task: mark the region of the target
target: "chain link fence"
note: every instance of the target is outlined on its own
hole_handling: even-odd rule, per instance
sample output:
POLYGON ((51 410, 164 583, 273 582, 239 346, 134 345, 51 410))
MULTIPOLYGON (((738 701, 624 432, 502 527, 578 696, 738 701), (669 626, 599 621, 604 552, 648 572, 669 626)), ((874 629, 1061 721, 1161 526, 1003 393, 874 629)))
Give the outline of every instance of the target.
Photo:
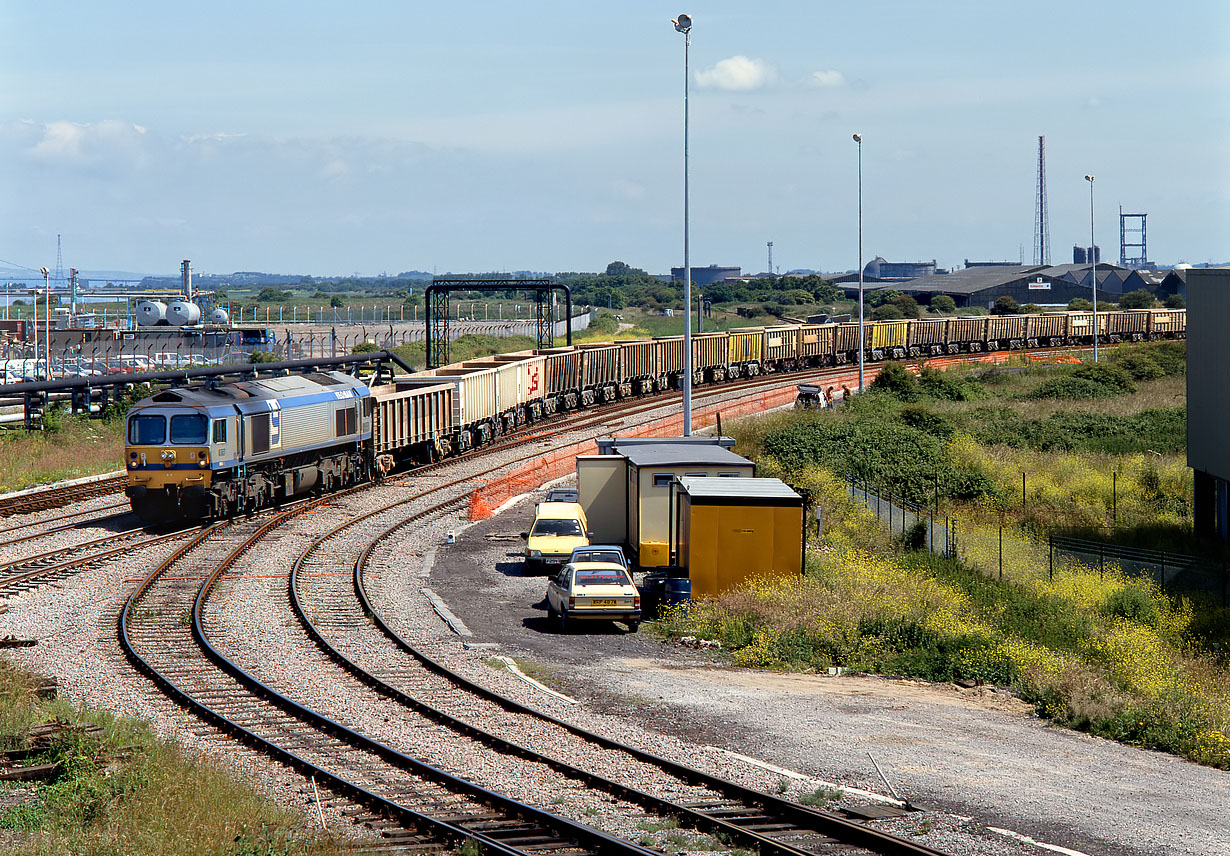
POLYGON ((1164 592, 1198 592, 1219 597, 1223 606, 1230 602, 1230 570, 1227 565, 1191 555, 1138 548, 1054 534, 1031 537, 1017 530, 973 525, 852 478, 845 479, 852 499, 861 502, 909 546, 961 560, 964 564, 1001 579, 1052 578, 1056 570, 1076 565, 1101 572, 1118 571, 1131 576, 1148 578, 1164 592))

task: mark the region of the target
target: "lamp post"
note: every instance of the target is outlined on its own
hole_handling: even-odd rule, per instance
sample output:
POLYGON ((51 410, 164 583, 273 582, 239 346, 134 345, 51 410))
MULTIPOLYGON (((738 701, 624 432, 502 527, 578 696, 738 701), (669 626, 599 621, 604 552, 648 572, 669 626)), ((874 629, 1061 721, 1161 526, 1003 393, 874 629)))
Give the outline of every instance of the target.
POLYGON ((864 355, 865 349, 864 334, 864 275, 862 257, 862 197, 861 174, 861 134, 855 132, 851 138, 856 142, 858 151, 858 255, 859 277, 859 334, 858 338, 859 360, 858 386, 860 393, 864 388, 864 355))
MULTIPOLYGON (((45 267, 41 267, 41 272, 44 278, 46 301, 44 309, 46 317, 45 352, 46 381, 51 379, 49 334, 50 328, 49 318, 50 314, 50 303, 49 270, 45 267)), ((35 331, 35 372, 37 377, 38 345, 38 302, 36 294, 35 301, 34 321, 35 331)))
POLYGON ((671 21, 675 29, 685 36, 684 64, 685 68, 684 109, 684 307, 684 341, 682 393, 683 401, 683 436, 687 437, 692 435, 691 402, 692 366, 691 315, 691 275, 689 245, 689 174, 688 165, 689 81, 689 54, 692 20, 688 14, 681 14, 671 21))
POLYGON ((1099 335, 1097 310, 1096 251, 1096 245, 1094 237, 1094 187, 1095 177, 1089 173, 1083 177, 1089 182, 1090 196, 1090 227, 1091 231, 1090 250, 1091 276, 1093 312, 1093 361, 1097 364, 1099 355, 1098 344, 1099 335))

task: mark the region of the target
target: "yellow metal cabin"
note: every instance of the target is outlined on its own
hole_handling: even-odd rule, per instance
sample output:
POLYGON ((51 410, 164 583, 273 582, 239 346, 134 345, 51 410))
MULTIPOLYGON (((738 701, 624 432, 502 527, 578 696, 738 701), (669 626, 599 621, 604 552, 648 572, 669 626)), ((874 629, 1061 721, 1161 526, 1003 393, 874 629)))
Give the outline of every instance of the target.
POLYGON ((803 505, 801 496, 779 480, 762 478, 730 479, 685 476, 673 487, 674 529, 679 568, 690 578, 692 595, 716 595, 737 586, 751 577, 799 577, 802 572, 803 505))

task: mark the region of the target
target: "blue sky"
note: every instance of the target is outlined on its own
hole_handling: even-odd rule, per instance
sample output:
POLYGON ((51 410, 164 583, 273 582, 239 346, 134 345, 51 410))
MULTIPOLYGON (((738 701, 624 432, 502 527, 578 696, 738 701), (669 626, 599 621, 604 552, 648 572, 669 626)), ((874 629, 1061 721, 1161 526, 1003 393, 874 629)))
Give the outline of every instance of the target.
POLYGON ((780 269, 846 270, 857 265, 855 130, 863 134, 864 255, 956 265, 973 258, 1032 261, 1037 135, 1046 135, 1052 262, 1064 262, 1089 235, 1088 171, 1096 174, 1096 234, 1106 259, 1118 259, 1118 209, 1148 213, 1149 256, 1161 263, 1230 260, 1230 3, 1200 2, 770 2, 471 3, 327 2, 98 3, 0 1, 0 259, 33 267, 54 265, 56 234, 63 234, 65 266, 171 273, 188 257, 197 270, 371 275, 384 271, 599 270, 616 258, 657 273, 682 263, 683 39, 669 22, 681 10, 693 15, 691 98, 692 262, 764 270, 769 239, 780 269))

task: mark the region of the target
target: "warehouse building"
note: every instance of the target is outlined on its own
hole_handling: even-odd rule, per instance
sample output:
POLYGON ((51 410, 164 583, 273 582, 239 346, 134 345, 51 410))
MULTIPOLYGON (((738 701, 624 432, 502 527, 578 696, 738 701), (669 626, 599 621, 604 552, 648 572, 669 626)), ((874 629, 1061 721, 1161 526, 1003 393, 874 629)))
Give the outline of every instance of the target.
POLYGON ((1230 420, 1230 357, 1225 345, 1225 320, 1230 317, 1230 267, 1186 270, 1187 318, 1187 460, 1194 473, 1193 517, 1195 534, 1230 541, 1230 445, 1225 438, 1230 420))
MULTIPOLYGON (((924 277, 893 285, 898 291, 920 298, 920 302, 928 302, 932 296, 943 294, 951 295, 958 307, 978 307, 991 308, 999 297, 1009 296, 1021 304, 1031 303, 1053 306, 1065 305, 1074 298, 1092 299, 1089 266, 1072 265, 1047 266, 1043 265, 977 265, 949 273, 924 277)), ((1123 291, 1125 269, 1109 265, 1098 265, 1097 270, 1099 295, 1111 302, 1117 302, 1123 291)))

